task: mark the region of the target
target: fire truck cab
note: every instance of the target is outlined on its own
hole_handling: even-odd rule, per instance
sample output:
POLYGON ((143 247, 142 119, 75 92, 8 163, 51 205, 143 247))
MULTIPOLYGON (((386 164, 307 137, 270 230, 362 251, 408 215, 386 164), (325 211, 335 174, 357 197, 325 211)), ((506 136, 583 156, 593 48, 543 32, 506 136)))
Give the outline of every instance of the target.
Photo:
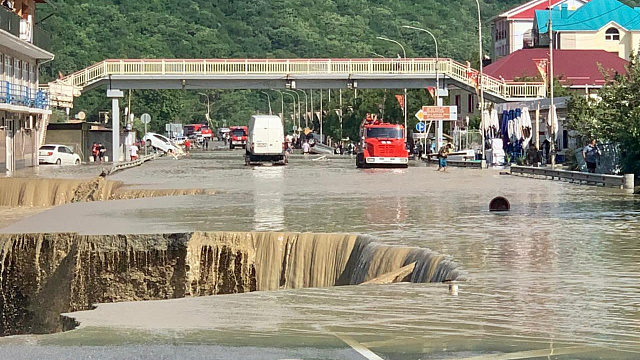
POLYGON ((386 123, 378 120, 376 114, 367 114, 360 127, 360 138, 361 140, 356 159, 356 165, 358 168, 377 167, 400 167, 404 168, 408 167, 408 153, 404 136, 404 128, 402 125, 386 123))

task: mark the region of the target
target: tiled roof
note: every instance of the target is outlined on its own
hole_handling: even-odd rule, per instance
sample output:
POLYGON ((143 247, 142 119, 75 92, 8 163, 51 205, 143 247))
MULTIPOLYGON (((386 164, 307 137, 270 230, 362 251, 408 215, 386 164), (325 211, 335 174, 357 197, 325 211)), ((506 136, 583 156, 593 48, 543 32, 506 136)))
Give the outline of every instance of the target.
MULTIPOLYGON (((566 16, 563 18, 559 7, 554 7, 552 12, 553 20, 553 31, 596 31, 610 23, 613 22, 628 30, 640 30, 640 8, 632 8, 616 0, 593 0, 574 11, 568 11, 566 16)), ((535 19, 540 35, 548 32, 549 10, 536 10, 535 15, 535 19)))
MULTIPOLYGON (((600 50, 554 50, 554 77, 559 78, 561 83, 565 86, 602 86, 605 81, 600 69, 599 65, 610 74, 621 73, 626 73, 627 60, 620 58, 617 54, 600 50)), ((485 67, 483 72, 496 78, 501 77, 507 81, 513 81, 523 77, 535 77, 540 75, 533 59, 548 59, 549 50, 545 47, 519 50, 485 67)))

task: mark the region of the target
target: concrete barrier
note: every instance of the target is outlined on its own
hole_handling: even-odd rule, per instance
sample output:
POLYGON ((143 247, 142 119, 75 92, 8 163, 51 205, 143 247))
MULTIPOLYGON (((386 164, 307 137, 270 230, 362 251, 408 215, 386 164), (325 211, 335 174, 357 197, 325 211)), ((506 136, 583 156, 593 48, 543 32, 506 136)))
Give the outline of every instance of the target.
POLYGON ((612 175, 588 173, 575 171, 558 170, 542 167, 513 166, 510 167, 510 174, 513 175, 537 177, 542 177, 546 179, 557 180, 565 180, 576 183, 608 187, 628 189, 634 190, 634 174, 618 175, 612 175))
POLYGON ((142 165, 144 162, 155 159, 156 155, 154 154, 151 154, 140 157, 139 159, 127 162, 125 162, 119 163, 113 166, 112 167, 108 174, 109 175, 110 175, 118 171, 124 170, 133 167, 142 165))

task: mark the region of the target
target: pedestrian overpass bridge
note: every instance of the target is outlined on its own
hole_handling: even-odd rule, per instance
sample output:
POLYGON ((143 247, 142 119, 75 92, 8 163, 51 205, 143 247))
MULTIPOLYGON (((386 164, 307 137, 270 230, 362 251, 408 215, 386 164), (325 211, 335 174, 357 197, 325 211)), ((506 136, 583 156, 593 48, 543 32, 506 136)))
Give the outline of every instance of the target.
MULTIPOLYGON (((474 93, 478 87, 479 71, 448 58, 418 58, 396 59, 376 58, 372 59, 142 59, 112 59, 103 61, 49 83, 48 88, 52 106, 63 107, 73 107, 73 97, 80 96, 82 92, 103 85, 111 89, 123 90, 130 89, 277 89, 291 88, 298 89, 324 89, 357 88, 361 89, 424 88, 435 85, 437 74, 441 88, 452 85, 474 93)), ((506 82, 483 74, 481 81, 486 100, 493 102, 506 102, 545 97, 545 85, 541 82, 506 82)))

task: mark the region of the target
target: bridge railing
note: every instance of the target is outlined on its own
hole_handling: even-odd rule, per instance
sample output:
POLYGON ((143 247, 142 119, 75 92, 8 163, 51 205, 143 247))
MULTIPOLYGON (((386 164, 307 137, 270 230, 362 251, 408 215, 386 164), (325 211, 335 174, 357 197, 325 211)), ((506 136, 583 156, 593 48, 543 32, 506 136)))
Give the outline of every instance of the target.
MULTIPOLYGON (((141 60, 106 60, 58 80, 55 82, 80 88, 111 75, 236 75, 245 74, 262 75, 273 74, 290 75, 313 74, 386 74, 409 75, 435 75, 436 59, 426 58, 410 59, 254 59, 226 60, 222 59, 184 60, 149 59, 141 60)), ((520 97, 544 97, 544 83, 508 83, 485 75, 481 78, 484 91, 505 99, 520 97)), ((438 73, 470 86, 477 87, 478 71, 453 60, 444 58, 439 60, 438 73)))

